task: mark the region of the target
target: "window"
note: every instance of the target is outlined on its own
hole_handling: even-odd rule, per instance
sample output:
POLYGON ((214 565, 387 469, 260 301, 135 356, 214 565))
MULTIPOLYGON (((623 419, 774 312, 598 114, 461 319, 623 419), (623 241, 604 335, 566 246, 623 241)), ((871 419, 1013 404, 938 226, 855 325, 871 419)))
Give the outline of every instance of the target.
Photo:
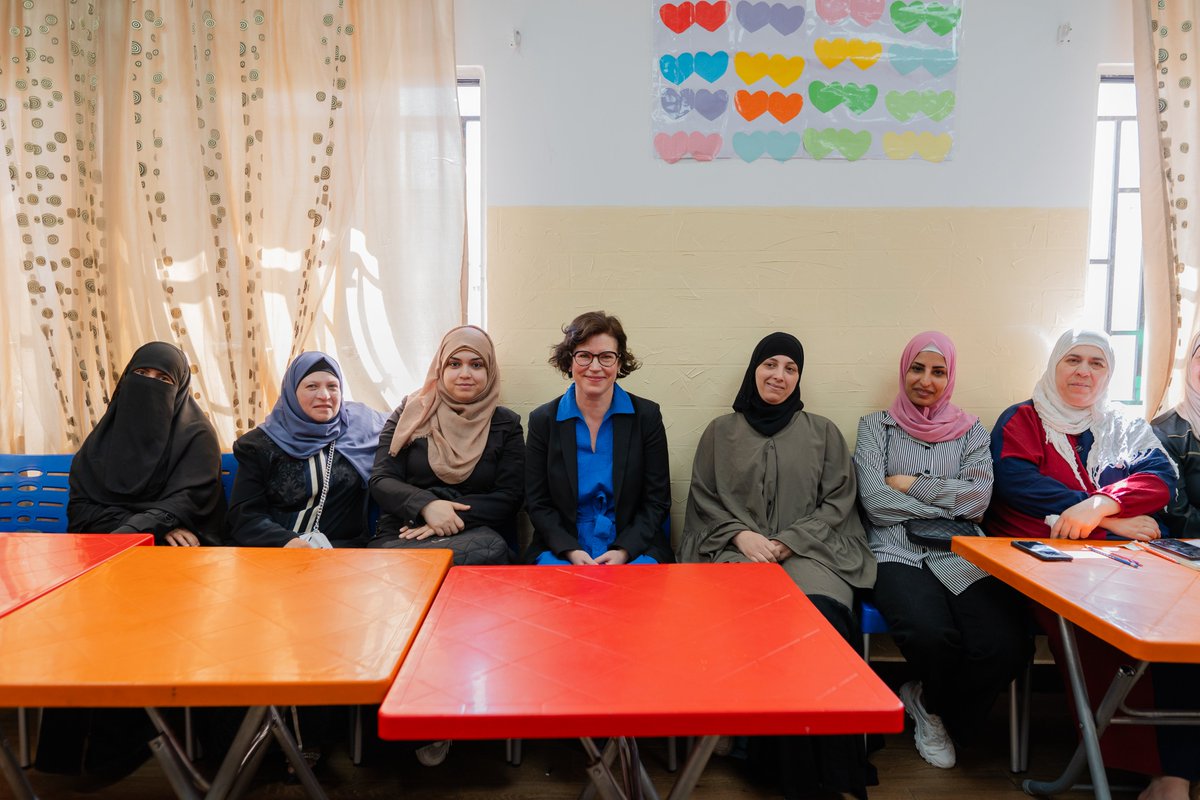
POLYGON ((1142 381, 1144 325, 1138 143, 1134 84, 1131 74, 1104 74, 1100 78, 1089 242, 1086 303, 1087 324, 1107 331, 1111 337, 1116 358, 1109 390, 1110 400, 1136 406, 1144 405, 1142 381))
POLYGON ((467 274, 466 315, 467 323, 486 327, 486 285, 484 269, 484 255, 483 156, 481 131, 482 115, 482 77, 479 68, 459 67, 458 100, 463 135, 466 188, 467 232, 467 274))

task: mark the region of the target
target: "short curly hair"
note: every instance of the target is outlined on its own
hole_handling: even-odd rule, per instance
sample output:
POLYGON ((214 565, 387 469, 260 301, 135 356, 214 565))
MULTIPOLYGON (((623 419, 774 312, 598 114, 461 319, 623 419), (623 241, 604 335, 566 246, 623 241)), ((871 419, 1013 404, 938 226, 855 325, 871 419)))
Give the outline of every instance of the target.
POLYGON ((562 328, 564 339, 553 347, 549 363, 567 377, 571 377, 573 354, 581 343, 594 336, 604 334, 610 335, 617 341, 619 364, 618 378, 626 377, 642 365, 627 348, 627 336, 619 319, 602 311, 584 312, 562 328))

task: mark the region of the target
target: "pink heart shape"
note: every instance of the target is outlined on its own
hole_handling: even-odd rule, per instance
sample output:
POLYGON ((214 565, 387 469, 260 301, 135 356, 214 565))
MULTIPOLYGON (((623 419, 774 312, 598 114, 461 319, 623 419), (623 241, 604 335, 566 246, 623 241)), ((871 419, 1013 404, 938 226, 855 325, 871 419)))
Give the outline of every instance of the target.
POLYGON ((850 12, 852 19, 864 27, 870 26, 881 18, 884 10, 884 0, 853 0, 850 12))
POLYGON ((684 132, 678 132, 674 134, 658 133, 654 139, 654 147, 659 156, 668 163, 675 163, 687 154, 689 146, 689 135, 684 132))
POLYGON ((825 21, 832 24, 837 23, 846 18, 850 11, 851 4, 850 0, 817 0, 816 5, 817 14, 825 21))
POLYGON ((698 132, 694 132, 689 137, 688 146, 692 157, 698 161, 712 161, 720 149, 723 141, 720 134, 712 134, 707 136, 698 132))

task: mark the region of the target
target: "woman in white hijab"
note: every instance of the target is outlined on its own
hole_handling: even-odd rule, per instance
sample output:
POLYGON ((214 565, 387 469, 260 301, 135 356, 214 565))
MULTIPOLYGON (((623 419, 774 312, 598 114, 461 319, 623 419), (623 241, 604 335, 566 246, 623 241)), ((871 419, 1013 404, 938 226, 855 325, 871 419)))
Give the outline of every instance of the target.
MULTIPOLYGON (((1032 397, 1005 410, 991 432, 995 479, 992 502, 984 519, 984 528, 991 536, 1078 538, 1106 538, 1109 534, 1143 541, 1163 535, 1153 515, 1167 505, 1177 481, 1175 467, 1145 420, 1126 415, 1120 407, 1108 403, 1107 394, 1114 358, 1108 336, 1097 331, 1069 330, 1058 339, 1032 397)), ((1149 775, 1161 773, 1153 733, 1144 727, 1110 726, 1100 743, 1106 766, 1149 775)), ((1076 634, 1089 696, 1095 702, 1102 698, 1118 666, 1128 662, 1128 657, 1081 629, 1076 634)), ((1039 607, 1034 614, 1047 634, 1058 665, 1066 664, 1054 615, 1039 607)), ((1140 681, 1127 698, 1131 708, 1153 705, 1149 682, 1140 681)), ((1187 798, 1170 791, 1172 786, 1158 777, 1142 798, 1187 798)))
POLYGON ((1170 499, 1175 482, 1176 469, 1148 424, 1107 401, 1114 354, 1106 333, 1073 329, 1059 337, 1031 399, 1007 408, 992 430, 992 455, 995 466, 994 492, 984 525, 989 534, 1019 537, 1103 538, 1110 533, 1126 538, 1146 540, 1161 536, 1157 522, 1150 515, 1162 509, 1170 499), (1048 525, 1046 517, 1058 518, 1048 525))

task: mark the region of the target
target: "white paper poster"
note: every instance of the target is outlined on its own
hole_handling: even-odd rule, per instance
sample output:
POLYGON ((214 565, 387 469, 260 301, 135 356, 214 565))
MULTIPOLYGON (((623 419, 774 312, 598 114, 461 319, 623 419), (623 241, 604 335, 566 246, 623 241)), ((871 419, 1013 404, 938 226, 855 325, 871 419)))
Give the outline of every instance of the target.
POLYGON ((687 158, 705 162, 717 158, 788 160, 792 158, 884 159, 942 161, 952 156, 963 1, 815 0, 771 3, 729 0, 672 3, 652 2, 655 17, 652 134, 654 155, 670 163, 687 158))

